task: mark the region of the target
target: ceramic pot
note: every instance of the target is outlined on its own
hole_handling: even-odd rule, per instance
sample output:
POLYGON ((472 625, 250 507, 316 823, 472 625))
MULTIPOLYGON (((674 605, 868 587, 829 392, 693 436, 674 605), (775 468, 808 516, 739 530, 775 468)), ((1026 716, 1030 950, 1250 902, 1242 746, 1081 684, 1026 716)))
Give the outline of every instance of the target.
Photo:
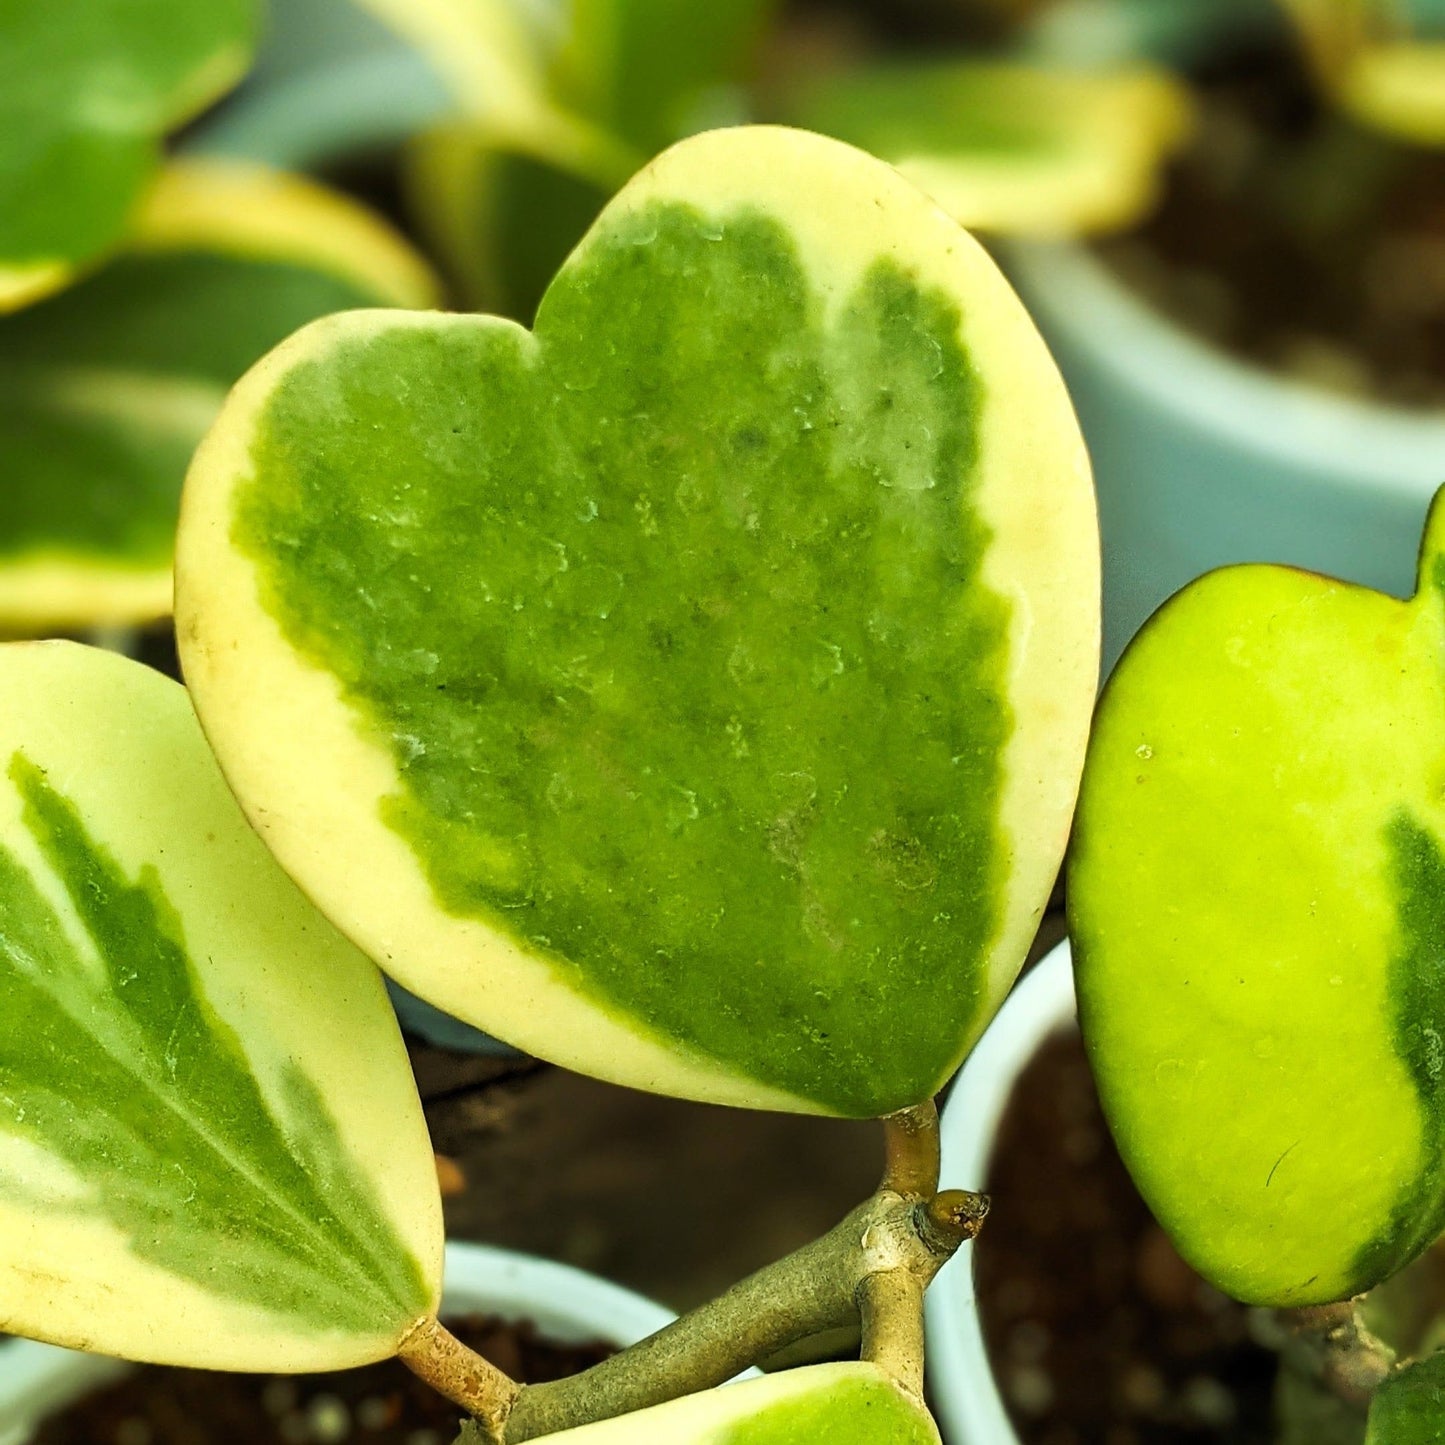
MULTIPOLYGON (((634 1343, 674 1320, 673 1312, 627 1289, 566 1265, 494 1247, 454 1242, 447 1245, 443 1312, 488 1314, 509 1321, 531 1320, 543 1336, 564 1345, 601 1340, 621 1348, 634 1343)), ((37 1422, 90 1390, 114 1380, 132 1368, 123 1362, 23 1340, 0 1343, 0 1445, 23 1445, 37 1422)))
POLYGON ((1186 332, 1137 295, 1091 250, 1073 243, 1016 243, 1002 248, 1002 261, 1054 352, 1074 401, 1093 460, 1103 548, 1104 662, 1107 670, 1152 611, 1177 589, 1209 570, 1234 562, 1284 562, 1406 597, 1413 591, 1416 554, 1430 497, 1445 480, 1445 413, 1414 412, 1334 395, 1235 358, 1186 332))
MULTIPOLYGON (((941 1116, 942 1187, 984 1191, 996 1133, 1018 1077, 1048 1037, 1077 1026, 1071 955, 1067 940, 1052 950, 1015 988, 968 1059, 948 1097, 941 1116)), ((965 1244, 935 1279, 926 1296, 928 1376, 945 1445, 1019 1445, 988 1361, 974 1290, 972 1244, 965 1244)))

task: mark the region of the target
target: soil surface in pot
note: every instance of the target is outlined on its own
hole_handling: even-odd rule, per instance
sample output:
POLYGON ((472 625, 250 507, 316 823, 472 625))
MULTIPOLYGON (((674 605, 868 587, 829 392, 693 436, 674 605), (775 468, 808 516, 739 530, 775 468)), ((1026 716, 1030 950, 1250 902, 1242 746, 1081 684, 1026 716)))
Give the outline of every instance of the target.
MULTIPOLYGON (((146 1366, 117 1383, 96 1391, 44 1422, 33 1437, 33 1445, 342 1445, 451 1445, 457 1434, 459 1411, 394 1360, 361 1369, 306 1376, 247 1375, 146 1366)), ((529 1323, 513 1325, 477 1316, 447 1321, 454 1334, 517 1379, 534 1384, 575 1373, 615 1353, 609 1344, 559 1345, 540 1338, 529 1323)))
POLYGON ((1053 1036, 1022 1074, 1002 1122, 988 1178, 994 1209, 975 1249, 975 1276, 986 1342, 1000 1390, 1025 1445, 1268 1445, 1276 1357, 1249 1338, 1249 1312, 1210 1287, 1179 1258, 1134 1188, 1109 1136, 1078 1033, 1071 1031, 1053 1036))
POLYGON ((1195 77, 1200 120, 1194 139, 1171 169, 1163 202, 1152 218, 1130 236, 1101 243, 1100 252, 1131 285, 1167 314, 1210 341, 1284 374, 1331 390, 1412 408, 1445 409, 1445 152, 1406 145, 1361 127, 1324 105, 1300 61, 1279 48, 1263 46, 1225 54, 1195 77))

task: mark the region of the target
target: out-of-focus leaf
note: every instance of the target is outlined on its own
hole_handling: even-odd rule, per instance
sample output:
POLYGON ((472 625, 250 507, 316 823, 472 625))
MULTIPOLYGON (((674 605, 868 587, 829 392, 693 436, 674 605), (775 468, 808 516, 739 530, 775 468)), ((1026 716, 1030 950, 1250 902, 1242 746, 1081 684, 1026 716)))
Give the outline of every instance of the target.
POLYGON ((171 168, 153 190, 126 251, 73 288, 0 321, 0 628, 12 633, 150 620, 170 611, 170 557, 181 485, 190 456, 233 381, 261 354, 303 324, 330 311, 365 305, 429 305, 436 295, 426 266, 387 227, 355 204, 310 182, 242 166, 196 161, 171 168))
POLYGON ((187 484, 178 557, 178 625, 188 680, 229 778, 279 858, 349 934, 413 991, 521 1047, 636 1086, 735 1103, 870 1116, 933 1094, 984 1027, 1020 968, 1066 840, 1097 669, 1097 554, 1092 494, 1077 424, 1042 341, 990 259, 936 205, 877 159, 805 131, 743 126, 700 134, 660 156, 615 197, 547 290, 532 332, 490 316, 336 317, 304 330, 248 374, 198 454, 187 484))
POLYGON ((560 63, 563 81, 574 93, 577 107, 649 154, 694 129, 706 118, 698 111, 710 90, 742 81, 762 30, 777 7, 777 0, 724 0, 679 4, 674 0, 571 0, 569 36, 560 63))
POLYGON ((57 641, 0 646, 0 1329, 125 1357, 200 1366, 285 1371, 341 1367, 386 1357, 437 1306, 442 1254, 440 1204, 429 1141, 401 1039, 377 971, 313 909, 247 826, 203 738, 184 689, 152 670, 108 652, 57 641))
POLYGON ((837 77, 801 96, 792 120, 863 147, 895 165, 966 227, 1010 233, 1065 234, 1115 229, 1135 221, 1155 204, 1162 165, 1187 136, 1192 113, 1186 92, 1162 71, 1137 67, 1113 72, 1077 72, 1015 63, 970 61, 910 66, 899 65, 837 77))
POLYGON ((1343 105, 1362 122, 1407 141, 1434 146, 1445 146, 1445 42, 1417 42, 1375 46, 1362 52, 1341 79, 1339 95, 1343 105))
POLYGON ((501 146, 477 129, 463 124, 437 129, 417 139, 410 148, 406 173, 410 207, 459 298, 466 306, 530 322, 551 278, 594 221, 612 192, 588 176, 580 176, 542 158, 501 146))
POLYGON ((159 162, 159 138, 233 84, 249 60, 257 21, 252 0, 0 0, 0 312, 22 306, 63 284, 76 269, 116 246, 159 162))
POLYGON ((563 168, 593 175, 618 186, 643 158, 602 125, 561 103, 553 91, 547 55, 536 27, 527 23, 515 0, 357 0, 423 52, 450 87, 462 116, 500 148, 543 157, 563 168))

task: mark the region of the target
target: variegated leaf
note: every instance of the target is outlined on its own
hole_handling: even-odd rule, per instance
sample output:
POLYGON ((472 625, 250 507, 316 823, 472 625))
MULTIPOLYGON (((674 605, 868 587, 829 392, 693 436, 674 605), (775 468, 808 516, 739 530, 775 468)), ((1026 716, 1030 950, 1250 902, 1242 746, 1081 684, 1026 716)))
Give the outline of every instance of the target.
POLYGON ((426 267, 384 224, 350 201, 307 181, 234 163, 190 162, 172 165, 152 191, 124 254, 68 291, 0 322, 0 631, 31 633, 57 628, 146 621, 169 613, 172 592, 171 560, 180 488, 189 458, 235 379, 264 352, 302 324, 328 312, 364 304, 432 305, 435 293, 426 267))
POLYGON ((213 1367, 279 1370, 334 1368, 385 1357, 438 1300, 442 1245, 439 1201, 428 1137, 396 1025, 377 971, 314 910, 256 840, 224 784, 181 686, 113 653, 57 642, 0 646, 0 1223, 0 1329, 125 1357, 213 1367))
POLYGON ((1291 1306, 1340 1299, 1366 1290, 1406 1264, 1445 1228, 1445 508, 1437 501, 1426 540, 1417 595, 1407 602, 1302 572, 1261 565, 1228 569, 1197 581, 1154 616, 1111 676, 1091 742, 1068 885, 1082 1024, 1111 1125, 1136 1182, 1186 1258, 1228 1293, 1248 1302, 1291 1306))
POLYGON ((1164 73, 1141 67, 1099 73, 1065 71, 1013 62, 969 61, 891 66, 832 79, 801 96, 794 116, 801 123, 856 144, 893 163, 965 226, 1013 234, 1067 234, 1113 230, 1136 221, 1155 205, 1163 165, 1188 134, 1192 117, 1187 93, 1164 73))
POLYGON ((529 1051, 640 1087, 727 1102, 870 1115, 927 1098, 953 1070, 1014 979, 1051 886, 1068 828, 1096 674, 1098 557, 1086 459, 1059 377, 1019 303, 976 243, 890 168, 846 146, 801 132, 746 127, 698 136, 660 157, 613 201, 547 292, 533 333, 494 318, 357 313, 308 327, 243 380, 197 457, 187 485, 178 555, 179 634, 187 676, 232 787, 283 865, 345 930, 410 989, 529 1051))
POLYGON ((624 1417, 544 1437, 551 1445, 825 1445, 940 1445, 936 1427, 922 1404, 907 1394, 874 1365, 852 1363, 815 1366, 782 1371, 763 1379, 732 1385, 624 1417))
POLYGON ((0 0, 0 312, 18 307, 64 284, 73 271, 118 244, 142 193, 158 168, 160 137, 235 83, 249 59, 257 18, 253 0, 0 0))

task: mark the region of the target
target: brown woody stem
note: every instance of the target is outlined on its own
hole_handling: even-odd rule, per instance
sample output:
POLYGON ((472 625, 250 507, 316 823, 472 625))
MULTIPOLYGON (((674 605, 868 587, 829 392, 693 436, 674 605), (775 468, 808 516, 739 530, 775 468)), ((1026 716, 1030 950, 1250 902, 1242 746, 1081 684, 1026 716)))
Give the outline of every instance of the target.
POLYGON ((418 1376, 446 1398, 466 1411, 492 1436, 500 1439, 508 1416, 522 1388, 506 1374, 461 1343, 433 1317, 420 1322, 404 1339, 397 1356, 418 1376))

